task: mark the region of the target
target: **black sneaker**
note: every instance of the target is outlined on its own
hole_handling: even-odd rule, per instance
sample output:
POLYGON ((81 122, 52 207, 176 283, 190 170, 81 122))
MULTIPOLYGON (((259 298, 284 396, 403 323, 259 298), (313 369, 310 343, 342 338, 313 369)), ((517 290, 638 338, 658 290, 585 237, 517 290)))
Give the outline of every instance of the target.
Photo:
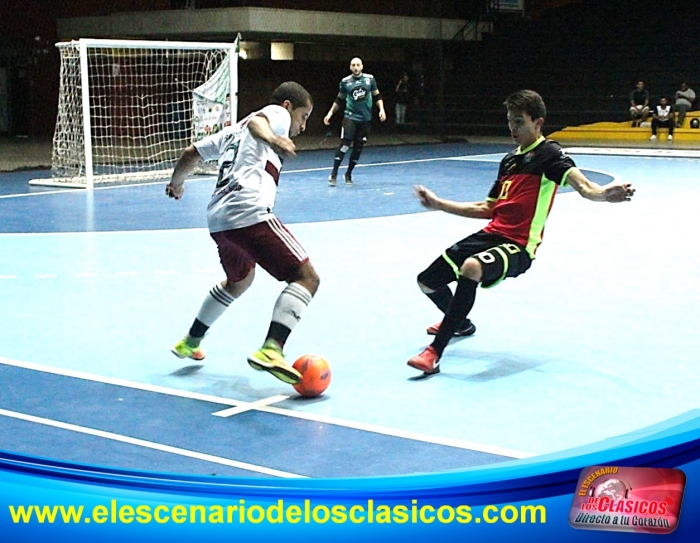
POLYGON ((346 186, 347 185, 352 185, 353 183, 351 174, 346 173, 344 176, 346 186))
POLYGON ((330 186, 331 186, 335 187, 337 183, 336 180, 336 174, 334 174, 332 173, 329 177, 328 181, 330 186))
MULTIPOLYGON (((476 327, 468 318, 463 325, 454 332, 453 337, 465 337, 473 335, 476 331, 476 327)), ((439 330, 441 323, 436 323, 436 324, 429 326, 426 331, 428 335, 436 335, 439 330)))

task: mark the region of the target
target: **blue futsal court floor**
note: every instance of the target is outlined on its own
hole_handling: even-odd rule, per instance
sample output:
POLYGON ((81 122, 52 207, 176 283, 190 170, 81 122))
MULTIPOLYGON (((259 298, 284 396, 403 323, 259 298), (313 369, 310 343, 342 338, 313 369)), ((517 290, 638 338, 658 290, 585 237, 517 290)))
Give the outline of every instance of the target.
POLYGON ((442 374, 420 381, 405 361, 431 342, 424 329, 441 317, 416 286, 416 275, 452 243, 481 228, 486 223, 422 209, 411 190, 419 182, 447 198, 472 201, 484 199, 496 175, 499 160, 512 146, 456 144, 366 148, 351 186, 327 187, 333 151, 305 152, 285 163, 275 210, 306 249, 321 278, 320 290, 286 345, 288 360, 312 352, 326 357, 332 368, 332 383, 323 397, 301 400, 290 386, 250 369, 245 360, 263 341, 274 302, 283 286, 260 271, 252 288, 233 304, 205 338, 206 364, 199 372, 180 371, 185 365, 169 349, 188 329, 207 291, 223 277, 204 213, 214 182, 209 176, 190 179, 183 201, 166 199, 163 182, 99 188, 93 192, 28 186, 27 180, 49 172, 0 173, 0 449, 73 462, 151 471, 262 477, 359 477, 459 470, 564 451, 635 432, 698 408, 697 331, 700 327, 699 296, 700 253, 694 247, 698 224, 700 153, 691 151, 570 149, 571 156, 590 178, 602 184, 614 179, 632 182, 638 190, 631 204, 590 203, 568 189, 558 193, 536 261, 525 275, 479 293, 471 316, 477 327, 476 336, 452 341, 442 361, 442 374))

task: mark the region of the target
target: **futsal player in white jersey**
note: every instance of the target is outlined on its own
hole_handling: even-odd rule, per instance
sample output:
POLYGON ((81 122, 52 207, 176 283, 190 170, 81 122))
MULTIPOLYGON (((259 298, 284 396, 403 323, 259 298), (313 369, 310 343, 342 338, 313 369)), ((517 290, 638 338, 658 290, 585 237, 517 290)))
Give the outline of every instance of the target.
POLYGON ((226 279, 213 287, 205 299, 187 335, 171 349, 180 358, 202 360, 205 355, 199 344, 205 334, 231 303, 248 289, 254 280, 256 263, 277 279, 289 283, 278 298, 274 307, 270 326, 263 346, 248 358, 248 363, 256 370, 267 371, 283 382, 295 384, 302 376, 284 360, 283 351, 285 342, 319 287, 319 278, 304 249, 273 213, 273 209, 283 156, 295 156, 295 146, 291 139, 304 131, 314 105, 310 94, 296 82, 285 82, 273 92, 271 104, 251 114, 236 124, 191 145, 183 152, 166 187, 166 195, 179 200, 183 195, 185 178, 192 172, 199 160, 218 160, 219 174, 215 190, 208 206, 207 216, 210 233, 216 243, 226 279))

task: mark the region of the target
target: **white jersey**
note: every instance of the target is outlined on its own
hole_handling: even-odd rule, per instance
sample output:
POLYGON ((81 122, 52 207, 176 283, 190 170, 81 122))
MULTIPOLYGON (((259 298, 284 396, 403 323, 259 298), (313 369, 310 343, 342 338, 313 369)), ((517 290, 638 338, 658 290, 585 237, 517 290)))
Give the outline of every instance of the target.
POLYGON ((210 232, 217 232, 251 226, 271 218, 274 204, 282 161, 269 145, 253 137, 248 128, 248 122, 253 116, 261 114, 267 118, 274 133, 280 136, 288 137, 291 124, 291 116, 285 108, 277 105, 268 105, 261 110, 253 113, 236 124, 194 143, 196 149, 204 160, 218 159, 219 175, 214 193, 208 205, 207 218, 210 232))
POLYGON ((671 116, 672 110, 670 105, 663 107, 661 105, 657 105, 656 110, 659 121, 665 121, 669 120, 670 116, 671 116))

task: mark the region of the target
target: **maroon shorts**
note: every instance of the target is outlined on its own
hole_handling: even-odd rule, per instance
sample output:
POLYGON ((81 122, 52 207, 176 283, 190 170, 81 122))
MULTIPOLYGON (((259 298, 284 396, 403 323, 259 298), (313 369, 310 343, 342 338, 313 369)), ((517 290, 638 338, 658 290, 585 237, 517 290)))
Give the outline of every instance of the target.
POLYGON ((229 282, 238 282, 245 278, 257 263, 271 275, 280 281, 290 281, 295 278, 303 264, 309 259, 304 249, 294 237, 275 216, 274 218, 248 227, 211 233, 211 236, 217 244, 220 260, 229 282))

